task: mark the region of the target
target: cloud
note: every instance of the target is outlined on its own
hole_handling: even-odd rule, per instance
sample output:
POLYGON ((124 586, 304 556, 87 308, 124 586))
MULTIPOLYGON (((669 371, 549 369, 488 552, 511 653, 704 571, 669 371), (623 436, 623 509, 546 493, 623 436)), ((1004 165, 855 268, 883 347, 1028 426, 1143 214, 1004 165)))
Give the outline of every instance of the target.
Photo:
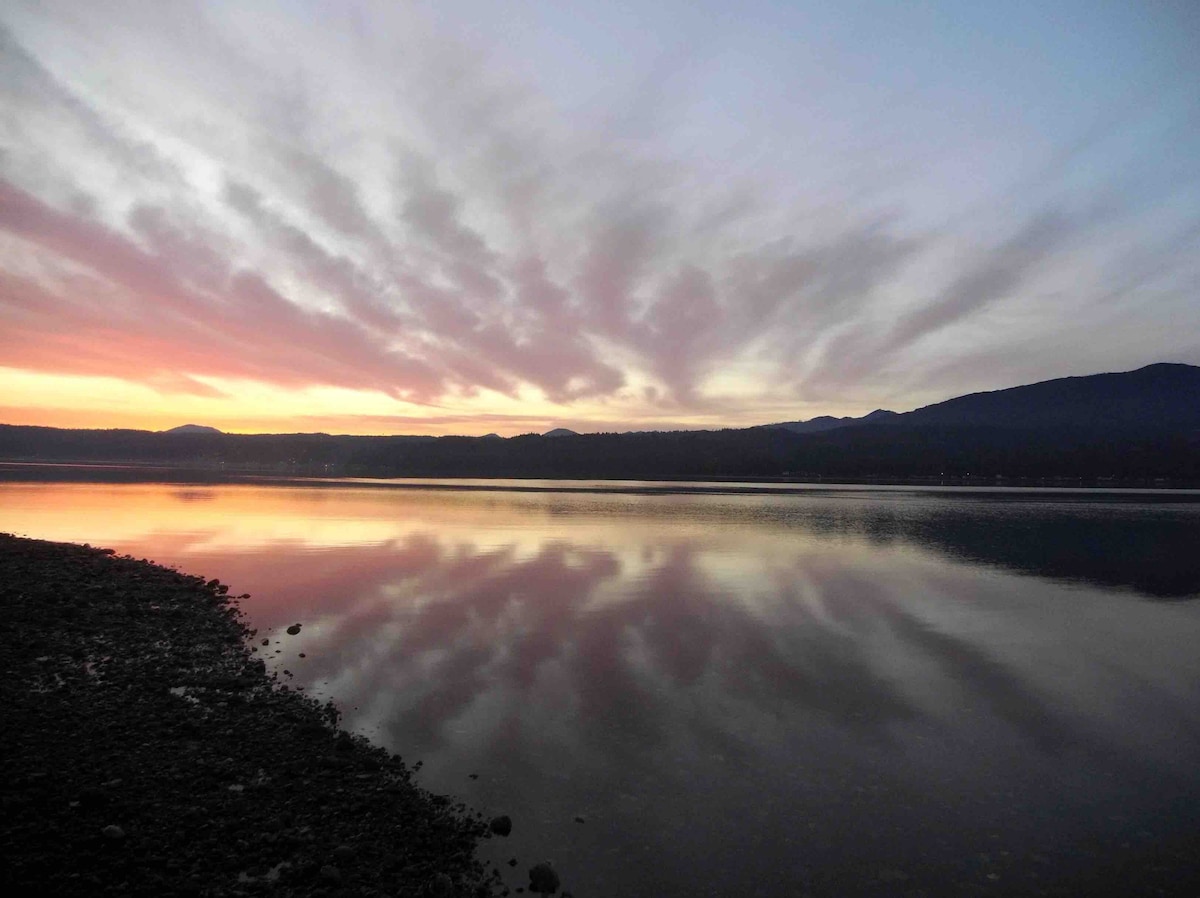
MULTIPOLYGON (((1038 306, 1039 297, 1062 291, 1065 270, 1077 271, 1073 308, 1143 309, 1149 290, 1181 291, 1194 267, 1193 223, 1172 212, 1182 199, 1159 185, 1134 199, 1147 143, 1113 169, 1106 154, 1122 142, 1121 123, 1150 119, 1125 107, 1039 160, 1008 192, 978 189, 945 228, 918 207, 954 144, 922 158, 909 149, 851 148, 857 176, 730 159, 727 169, 706 158, 702 124, 725 126, 697 85, 721 84, 709 62, 720 58, 719 35, 706 37, 704 57, 690 57, 683 44, 617 79, 635 94, 621 110, 563 103, 564 92, 523 73, 501 47, 407 8, 356 3, 352 15, 318 3, 306 12, 252 5, 237 10, 175 4, 151 13, 119 3, 106 10, 15 6, 0 37, 3 184, 5 366, 69 373, 102 373, 172 391, 203 393, 212 377, 241 378, 289 388, 331 385, 440 406, 451 416, 462 401, 488 392, 595 419, 747 415, 750 408, 823 402, 875 404, 907 383, 939 390, 934 373, 959 364, 984 388, 1005 362, 972 366, 964 358, 1001 359, 1028 340, 1032 317, 1053 333, 1069 330, 1072 322, 1038 306), (1115 212, 1080 214, 1081 171, 1096 169, 1115 212), (1112 258, 1130 245, 1158 247, 1102 285, 1112 258), (249 39, 250 31, 274 35, 269 45, 249 39)), ((1116 352, 1135 364, 1157 360, 1153 344, 1134 354, 1108 338, 1076 352, 1069 367, 1045 358, 1043 376, 1093 371, 1116 352)), ((1195 192, 1195 164, 1178 152, 1171 161, 1182 190, 1195 192)), ((738 147, 728 133, 713 133, 712 146, 738 147)), ((1178 325, 1200 324, 1193 310, 1178 325)))
POLYGON ((1040 215, 1022 225, 1018 232, 999 245, 985 249, 932 299, 896 319, 882 335, 870 324, 838 335, 816 377, 825 381, 862 377, 870 368, 884 365, 925 338, 981 312, 1012 295, 1036 272, 1037 267, 1054 254, 1077 229, 1065 216, 1051 212, 1040 215))
POLYGON ((146 382, 190 382, 190 375, 204 374, 251 378, 299 386, 319 384, 370 388, 422 400, 440 391, 439 377, 429 365, 384 346, 384 342, 350 319, 300 307, 282 297, 257 273, 236 269, 213 270, 211 244, 172 229, 158 212, 139 210, 134 216, 157 245, 158 252, 148 252, 102 224, 56 210, 5 182, 0 182, 0 227, 25 241, 33 251, 83 271, 52 290, 15 277, 2 312, 10 317, 12 347, 5 363, 40 368, 39 359, 69 373, 101 373, 146 382), (38 354, 45 345, 70 346, 79 354, 74 362, 53 353, 48 359, 38 354), (199 262, 204 269, 202 278, 188 278, 199 262), (219 288, 209 293, 197 280, 219 288))
POLYGON ((107 157, 121 170, 133 177, 177 184, 182 176, 178 167, 149 142, 133 136, 127 128, 97 110, 48 71, 15 38, 9 29, 0 24, 0 95, 3 99, 3 122, 7 152, 24 166, 52 167, 63 161, 53 153, 45 153, 38 133, 65 127, 73 130, 75 139, 86 142, 92 153, 107 157))

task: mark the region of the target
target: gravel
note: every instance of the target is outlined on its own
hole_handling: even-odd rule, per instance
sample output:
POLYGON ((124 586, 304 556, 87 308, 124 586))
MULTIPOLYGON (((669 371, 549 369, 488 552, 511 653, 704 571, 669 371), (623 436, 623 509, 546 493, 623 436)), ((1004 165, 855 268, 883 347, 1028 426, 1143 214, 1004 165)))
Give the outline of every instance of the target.
POLYGON ((0 809, 0 883, 7 892, 68 896, 106 895, 280 896, 495 895, 504 889, 497 870, 485 870, 474 850, 491 832, 488 821, 450 798, 434 795, 414 784, 412 770, 396 756, 336 728, 337 711, 278 683, 247 647, 251 638, 225 585, 95 548, 0 536, 0 770, 3 782, 0 809))

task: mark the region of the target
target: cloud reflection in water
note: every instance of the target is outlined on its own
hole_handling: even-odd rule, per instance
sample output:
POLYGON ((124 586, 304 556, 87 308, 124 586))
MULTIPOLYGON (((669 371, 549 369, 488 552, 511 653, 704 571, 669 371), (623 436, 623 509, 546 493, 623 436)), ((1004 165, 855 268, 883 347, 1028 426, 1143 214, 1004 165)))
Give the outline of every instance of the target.
MULTIPOLYGON (((185 502, 166 487, 122 491, 127 514, 106 519, 116 530, 89 538, 216 577, 254 595, 245 610, 264 631, 304 621, 299 637, 282 636, 277 665, 295 672, 294 682, 339 700, 349 723, 424 765, 427 784, 518 820, 518 833, 497 850, 548 853, 592 892, 675 892, 703 881, 714 894, 763 894, 817 886, 870 890, 894 870, 933 886, 1027 882, 1034 855, 1053 858, 1058 876, 1095 868, 1096 858, 1150 830, 1167 844, 1190 823, 1181 797, 1200 797, 1192 761, 1200 749, 1199 662, 1200 603, 1146 601, 1161 582, 1187 593, 1190 560, 1163 572, 1163 554, 1146 546, 1181 545, 1200 519, 1193 503, 1017 502, 873 492, 776 497, 450 493, 217 487, 205 503, 185 502), (1109 554, 1098 555, 1090 582, 1081 545, 1101 534, 1109 545, 1128 532, 1119 571, 1109 554), (1070 556, 1069 571, 1044 561, 1070 556)), ((90 502, 86 490, 42 504, 8 487, 33 534, 72 539, 60 509, 90 502)))

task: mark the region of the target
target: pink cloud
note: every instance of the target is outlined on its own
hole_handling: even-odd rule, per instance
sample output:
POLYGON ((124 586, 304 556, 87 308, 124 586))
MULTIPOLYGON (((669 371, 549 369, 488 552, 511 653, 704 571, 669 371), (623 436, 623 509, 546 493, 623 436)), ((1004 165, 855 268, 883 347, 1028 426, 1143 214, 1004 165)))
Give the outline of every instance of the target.
POLYGON ((303 309, 275 291, 253 272, 208 272, 213 286, 224 275, 223 288, 211 293, 189 284, 175 274, 175 269, 188 270, 193 250, 185 240, 159 240, 160 255, 151 254, 102 224, 60 212, 6 182, 0 182, 0 227, 28 242, 35 250, 87 270, 96 281, 105 285, 113 304, 109 315, 101 316, 94 305, 26 284, 17 295, 26 313, 12 325, 22 328, 22 342, 33 344, 9 363, 29 364, 39 360, 37 345, 44 344, 64 371, 116 367, 121 370, 103 372, 149 383, 164 373, 245 377, 288 386, 329 385, 378 390, 420 401, 431 399, 443 389, 443 379, 432 365, 387 348, 386 341, 350 319, 328 313, 303 309), (69 345, 80 361, 72 363, 53 347, 69 345))
MULTIPOLYGON (((688 97, 690 78, 653 67, 613 109, 573 105, 485 52, 406 10, 372 9, 368 28, 350 28, 340 16, 264 8, 254 13, 288 44, 284 54, 247 39, 240 16, 172 6, 131 15, 125 10, 17 11, 0 28, 4 99, 14 123, 0 160, 0 222, 11 251, 0 299, 0 365, 120 377, 162 390, 212 396, 206 377, 243 378, 286 387, 324 385, 370 390, 433 405, 492 391, 511 397, 540 392, 570 421, 589 403, 610 403, 618 416, 655 423, 748 413, 745 402, 708 394, 714 372, 755 370, 761 403, 870 402, 896 389, 896 369, 912 367, 912 384, 945 371, 968 371, 979 389, 1027 342, 1032 319, 1071 329, 1035 304, 1048 275, 1066 254, 1087 243, 1094 308, 1118 308, 1173 335, 1134 348, 1114 335, 1086 343, 1067 340, 1029 375, 1084 373, 1119 355, 1131 367, 1164 352, 1195 359, 1196 305, 1187 303, 1196 218, 1170 217, 1195 166, 1182 150, 1137 171, 1161 182, 1162 195, 1111 216, 1102 229, 1053 210, 1072 208, 1068 197, 1051 195, 1062 168, 1036 182, 1038 198, 1003 194, 956 220, 973 251, 949 258, 960 237, 922 224, 894 196, 912 197, 890 160, 850 145, 854 175, 765 163, 702 126, 714 112, 706 97, 688 97), (1139 240, 1142 214, 1162 217, 1154 240, 1139 240), (1006 325, 981 333, 972 324, 1001 310, 1006 325), (1134 267, 1106 248, 1145 247, 1134 267), (931 257, 939 271, 905 279, 931 257), (944 359, 935 348, 964 336, 944 359)), ((760 147, 756 132, 738 135, 739 146, 760 147)))

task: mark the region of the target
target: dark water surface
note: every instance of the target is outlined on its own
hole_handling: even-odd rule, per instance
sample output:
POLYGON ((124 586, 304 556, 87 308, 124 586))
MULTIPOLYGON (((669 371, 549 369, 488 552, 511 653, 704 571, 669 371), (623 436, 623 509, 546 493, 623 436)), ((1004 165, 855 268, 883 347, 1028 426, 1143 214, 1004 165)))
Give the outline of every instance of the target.
POLYGON ((103 545, 223 581, 254 597, 242 604, 252 623, 273 638, 267 657, 311 692, 338 700, 348 725, 422 765, 422 784, 515 820, 513 837, 489 844, 513 886, 534 861, 550 857, 575 895, 1192 894, 1200 834, 1200 495, 929 491, 822 487, 784 495, 655 492, 453 491, 334 486, 0 483, 0 531, 103 545))

